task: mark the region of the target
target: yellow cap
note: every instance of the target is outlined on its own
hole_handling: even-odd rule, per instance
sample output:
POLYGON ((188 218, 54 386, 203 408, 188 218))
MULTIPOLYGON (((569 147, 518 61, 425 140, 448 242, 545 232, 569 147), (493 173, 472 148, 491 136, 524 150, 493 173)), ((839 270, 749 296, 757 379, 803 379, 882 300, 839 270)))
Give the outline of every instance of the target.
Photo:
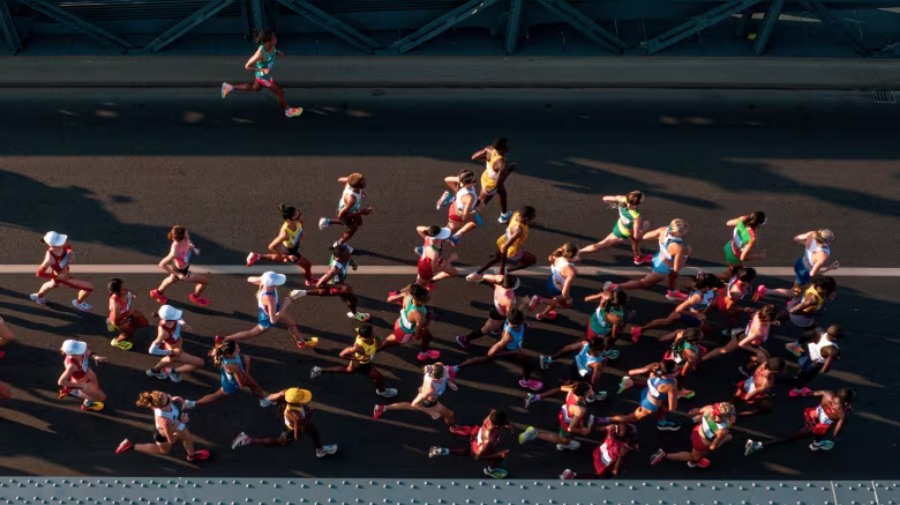
POLYGON ((288 403, 295 404, 303 404, 308 402, 311 400, 312 396, 311 392, 308 390, 297 388, 288 388, 285 393, 285 399, 288 403))

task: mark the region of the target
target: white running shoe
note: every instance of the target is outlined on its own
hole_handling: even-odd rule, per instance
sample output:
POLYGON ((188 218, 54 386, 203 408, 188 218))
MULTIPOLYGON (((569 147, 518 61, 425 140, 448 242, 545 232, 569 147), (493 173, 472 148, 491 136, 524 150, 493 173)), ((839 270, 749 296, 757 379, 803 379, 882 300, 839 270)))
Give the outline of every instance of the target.
POLYGON ((562 480, 570 480, 574 478, 576 473, 569 469, 565 469, 561 475, 558 477, 562 480))
POLYGON ((261 407, 265 408, 275 403, 275 402, 271 400, 267 397, 266 397, 262 399, 261 399, 259 403, 261 407))
POLYGON ((318 377, 322 372, 323 371, 322 367, 316 366, 314 366, 311 371, 310 375, 310 379, 314 379, 318 377))
POLYGON ((235 450, 240 447, 244 446, 249 445, 251 441, 250 437, 243 432, 240 432, 237 436, 232 443, 232 449, 235 450))
POLYGON ((81 310, 85 312, 89 312, 92 308, 92 305, 91 305, 86 302, 78 302, 76 298, 72 300, 72 305, 81 310))
POLYGON ((378 395, 386 398, 390 398, 396 396, 398 393, 397 389, 393 388, 386 388, 380 391, 376 390, 376 394, 378 394, 378 395))
POLYGON ((289 292, 289 297, 294 300, 296 300, 307 295, 307 290, 301 290, 297 289, 299 290, 293 290, 289 292))
POLYGON ((45 298, 39 297, 37 293, 35 293, 30 295, 30 299, 35 302, 39 304, 44 305, 47 303, 45 298))
POLYGON ((329 455, 332 455, 336 453, 339 447, 335 444, 332 445, 326 445, 321 448, 316 450, 316 454, 317 458, 323 458, 329 455))
POLYGON ((574 450, 572 451, 579 449, 581 445, 577 440, 571 440, 568 445, 564 445, 560 443, 556 444, 557 451, 574 450))
POLYGON ((328 218, 322 217, 319 221, 318 226, 320 230, 324 230, 327 228, 331 225, 331 220, 328 218))
POLYGON ((169 378, 172 382, 177 383, 181 382, 182 379, 181 374, 173 370, 169 372, 168 373, 169 378))

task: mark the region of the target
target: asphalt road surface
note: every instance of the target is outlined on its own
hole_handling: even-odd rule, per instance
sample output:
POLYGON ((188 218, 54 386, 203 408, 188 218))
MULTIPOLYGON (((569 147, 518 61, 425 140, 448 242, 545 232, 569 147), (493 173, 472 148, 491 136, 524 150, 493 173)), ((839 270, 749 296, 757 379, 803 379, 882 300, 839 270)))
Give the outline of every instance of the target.
MULTIPOLYGON (((568 241, 582 246, 607 235, 615 219, 599 198, 640 188, 648 193, 643 213, 656 226, 678 216, 691 222, 692 267, 721 266, 721 248, 731 234, 724 222, 749 211, 765 210, 770 220, 759 235, 769 257, 758 265, 789 267, 802 250, 790 240, 798 232, 824 227, 835 230, 834 259, 867 275, 838 277, 839 291, 822 320, 846 324, 850 335, 835 371, 814 381, 814 388, 855 387, 860 394, 855 413, 831 453, 811 453, 802 443, 743 457, 743 440, 784 435, 802 426, 801 409, 814 402, 789 398, 779 385, 775 413, 739 422, 734 441, 712 455, 713 466, 701 472, 670 461, 650 469, 649 456, 656 448, 689 449, 689 419, 680 432, 658 433, 650 420, 640 426, 641 451, 624 464, 627 478, 816 479, 897 478, 896 466, 886 462, 900 439, 896 322, 899 301, 896 244, 900 238, 900 149, 896 141, 896 106, 873 104, 865 94, 788 92, 468 91, 289 91, 289 99, 308 110, 300 119, 283 118, 270 96, 234 94, 224 101, 212 90, 1 91, 0 104, 0 262, 5 265, 37 265, 43 254, 39 238, 50 229, 70 234, 80 265, 110 265, 108 272, 83 275, 96 286, 93 314, 82 314, 70 306, 71 292, 55 290, 44 308, 27 299, 41 282, 30 274, 3 274, 0 281, 0 314, 18 337, 0 361, 0 378, 11 386, 13 398, 0 404, 0 474, 323 476, 327 477, 478 477, 483 465, 463 458, 427 459, 430 445, 459 446, 465 443, 419 412, 390 413, 376 423, 370 416, 377 398, 369 381, 359 376, 308 377, 311 366, 341 363, 336 354, 351 341, 353 325, 337 299, 303 299, 291 310, 304 332, 323 340, 318 349, 298 351, 283 330, 274 330, 243 345, 258 382, 269 392, 298 385, 313 390, 316 424, 327 442, 341 445, 337 456, 317 461, 308 439, 286 448, 246 447, 232 453, 229 442, 242 429, 254 436, 279 434, 281 417, 244 393, 191 412, 191 429, 215 458, 199 465, 186 462, 180 446, 164 457, 112 454, 120 439, 153 440, 151 412, 134 406, 138 392, 157 388, 192 399, 219 387, 212 365, 176 384, 148 379, 142 372, 156 360, 146 353, 153 332, 140 331, 130 353, 110 347, 105 323, 105 285, 117 266, 155 264, 167 251, 166 231, 175 223, 187 226, 200 250, 199 265, 240 265, 249 250, 263 250, 280 227, 279 202, 299 206, 307 222, 306 255, 321 266, 339 229, 317 230, 318 217, 333 214, 341 189, 335 178, 358 170, 369 178, 368 198, 377 209, 352 242, 361 266, 414 266, 415 225, 444 222, 433 206, 442 189, 442 178, 472 165, 468 156, 500 134, 509 138, 519 170, 508 182, 511 206, 535 205, 538 225, 526 245, 544 264, 550 251, 568 241), (56 381, 63 368, 57 349, 65 338, 81 338, 110 362, 96 368, 109 400, 103 413, 83 413, 75 400, 57 401, 56 381)), ((548 401, 524 411, 515 368, 502 363, 470 370, 443 400, 464 424, 479 424, 491 408, 506 408, 515 424, 555 430, 559 403, 548 401)), ((168 292, 194 330, 185 336, 187 352, 204 356, 216 334, 228 334, 255 325, 254 289, 239 275, 216 275, 208 292, 213 304, 206 309, 186 303, 187 287, 177 286, 168 292)), ((458 279, 442 283, 431 304, 438 318, 432 329, 446 364, 465 359, 452 337, 483 324, 491 292, 458 279)), ((551 323, 532 321, 525 347, 543 354, 580 338, 591 306, 581 300, 614 276, 581 276, 575 290, 576 306, 551 323)), ((562 453, 540 441, 523 447, 506 434, 501 444, 513 450, 505 466, 516 477, 550 477, 566 468, 589 471, 592 441, 579 451, 562 453)), ((659 358, 665 347, 654 340, 664 331, 652 331, 638 344, 622 343, 622 356, 601 380, 611 399, 590 408, 598 416, 634 410, 639 390, 613 395, 620 375, 659 358)), ((384 301, 386 293, 414 280, 410 275, 351 274, 350 281, 382 335, 393 325, 398 310, 384 301)), ((737 367, 747 357, 738 353, 712 362, 688 383, 699 395, 681 404, 682 410, 729 398, 737 367)), ((401 402, 412 399, 422 379, 414 348, 395 348, 375 358, 401 402)), ((494 203, 486 211, 488 225, 467 237, 459 251, 461 266, 481 263, 502 231, 494 203)), ((639 323, 664 315, 673 308, 658 288, 633 294, 639 323)), ((149 315, 156 306, 145 294, 163 278, 161 274, 120 275, 139 296, 138 308, 149 315)), ((585 258, 586 266, 630 266, 629 250, 613 249, 585 258)), ((789 324, 777 329, 769 347, 776 356, 798 331, 789 324)), ((542 293, 544 277, 527 277, 522 291, 542 293)), ((566 367, 559 365, 538 376, 552 386, 566 367)), ((767 285, 788 286, 790 278, 765 278, 767 285)))

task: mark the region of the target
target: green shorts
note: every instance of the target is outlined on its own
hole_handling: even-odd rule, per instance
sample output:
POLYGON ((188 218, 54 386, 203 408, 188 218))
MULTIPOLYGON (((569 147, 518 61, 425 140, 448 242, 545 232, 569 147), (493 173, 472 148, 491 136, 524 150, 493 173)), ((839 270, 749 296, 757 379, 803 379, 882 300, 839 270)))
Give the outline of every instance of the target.
POLYGON ((616 238, 623 239, 629 239, 631 236, 631 230, 628 230, 627 233, 623 233, 620 227, 619 221, 614 226, 612 233, 616 238))
POLYGON ((732 242, 728 241, 730 242, 726 243, 723 249, 726 263, 731 266, 739 266, 743 263, 741 259, 733 254, 732 247, 732 242))

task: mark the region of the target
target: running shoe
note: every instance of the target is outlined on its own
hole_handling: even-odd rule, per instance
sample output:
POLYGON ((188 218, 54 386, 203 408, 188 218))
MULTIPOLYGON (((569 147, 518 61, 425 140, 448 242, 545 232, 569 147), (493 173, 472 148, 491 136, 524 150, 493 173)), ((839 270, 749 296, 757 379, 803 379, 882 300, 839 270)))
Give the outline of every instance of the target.
POLYGON ((39 297, 37 293, 34 293, 29 296, 31 300, 41 305, 46 305, 47 302, 45 298, 41 297, 39 297))
POLYGON ((803 397, 811 395, 814 392, 810 388, 806 387, 801 388, 803 389, 797 389, 795 388, 790 390, 789 396, 794 397, 803 396, 803 397))
POLYGON ((498 479, 502 479, 508 477, 508 472, 504 469, 500 468, 496 468, 486 467, 484 470, 484 474, 493 478, 498 479))
POLYGON ((633 343, 638 343, 641 337, 642 333, 642 328, 637 326, 633 326, 631 330, 632 339, 633 343))
POLYGON ((538 435, 538 433, 534 427, 530 426, 526 428, 526 430, 521 433, 518 438, 521 445, 527 442, 532 441, 536 439, 538 435))
POLYGON ((829 440, 825 440, 820 442, 814 441, 809 446, 810 450, 814 451, 823 450, 828 451, 832 449, 835 445, 833 441, 829 440))
POLYGON ((528 310, 533 312, 538 306, 542 303, 543 299, 542 297, 538 295, 534 295, 531 299, 528 306, 528 310))
POLYGON ((266 408, 274 404, 275 402, 271 400, 267 397, 260 399, 259 403, 261 407, 266 408))
POLYGON ((251 267, 256 263, 258 262, 260 258, 260 254, 252 252, 247 256, 246 263, 246 267, 251 267))
POLYGON ((616 291, 618 287, 614 282, 608 281, 604 283, 602 290, 604 292, 616 291))
POLYGON ((319 449, 316 450, 316 454, 317 458, 324 458, 337 452, 338 447, 335 443, 331 445, 325 445, 319 449))
POLYGON ((155 378, 162 380, 164 380, 168 378, 168 376, 165 371, 161 371, 157 372, 151 369, 147 369, 144 374, 148 377, 155 378))
POLYGON ((569 440, 569 444, 565 445, 561 443, 556 444, 556 449, 559 451, 571 450, 573 451, 579 449, 581 445, 579 441, 573 440, 569 440))
POLYGON ((630 388, 634 386, 634 381, 631 377, 626 375, 627 376, 623 376, 619 383, 619 388, 616 394, 622 394, 625 390, 630 388))
POLYGON ((665 297, 667 300, 674 301, 683 301, 687 299, 688 295, 679 290, 667 290, 665 297))
POLYGON ((416 255, 417 256, 421 257, 424 252, 424 246, 418 246, 414 248, 414 252, 416 255))
POLYGON ((755 441, 749 438, 745 444, 744 456, 747 456, 752 453, 762 449, 764 445, 760 442, 755 441))
POLYGON ((150 297, 154 299, 157 303, 162 304, 166 304, 168 300, 166 296, 162 293, 160 293, 157 289, 153 289, 155 290, 150 291, 150 297))
POLYGON ((347 315, 348 318, 353 319, 357 321, 364 322, 368 321, 370 318, 370 314, 368 313, 356 312, 358 313, 348 312, 347 315))
POLYGON ((450 191, 445 191, 441 196, 437 202, 436 206, 436 210, 441 210, 445 208, 452 203, 455 199, 455 195, 449 192, 450 191))
POLYGON ((664 450, 660 448, 658 451, 651 456, 651 465, 655 465, 664 460, 666 455, 666 454, 664 450))
POLYGON ((483 275, 474 272, 466 276, 466 280, 469 282, 479 282, 483 280, 483 275))
POLYGON ((752 298, 753 301, 756 302, 763 298, 767 294, 768 288, 764 285, 759 285, 756 290, 752 298))
POLYGON ((786 349, 797 357, 799 358, 803 353, 803 347, 797 342, 790 342, 785 345, 786 349))
POLYGON ((455 337, 456 344, 457 343, 461 349, 468 351, 470 348, 469 343, 466 337, 466 336, 459 335, 455 337))
POLYGON ((185 399, 183 405, 183 407, 185 410, 193 408, 196 406, 196 402, 192 400, 189 400, 185 399))
POLYGON ((303 112, 303 108, 301 107, 291 107, 293 108, 286 109, 285 112, 285 116, 288 117, 295 117, 300 116, 303 112))
POLYGON ((417 357, 419 361, 425 361, 430 359, 433 360, 440 358, 440 351, 434 350, 430 350, 425 352, 419 352, 417 357))
POLYGON ((707 458, 702 458, 699 462, 696 463, 692 462, 687 462, 687 466, 690 468, 708 468, 711 464, 710 460, 706 459, 707 458))
POLYGON ((605 391, 597 391, 594 395, 588 396, 587 399, 588 402, 599 401, 603 401, 607 399, 608 395, 609 394, 605 391))
POLYGON ((318 345, 319 341, 318 337, 307 337, 303 339, 296 342, 297 347, 301 349, 308 348, 316 347, 318 345))
POLYGON ((323 368, 318 366, 314 366, 311 371, 310 375, 310 379, 314 379, 321 375, 323 368))
POLYGON ((332 221, 328 218, 322 217, 319 221, 318 226, 320 230, 324 230, 330 226, 332 221))
POLYGON ((553 361, 551 357, 540 355, 539 360, 540 369, 545 370, 549 369, 549 368, 553 361))
POLYGON ((670 421, 666 419, 662 419, 657 422, 657 429, 660 431, 676 431, 680 430, 681 424, 670 421))
POLYGON ((80 310, 84 312, 88 312, 92 309, 92 305, 91 305, 86 302, 78 302, 77 298, 72 300, 72 305, 80 310))
POLYGON ((450 427, 449 426, 449 430, 452 434, 463 437, 467 437, 471 435, 472 429, 473 428, 469 426, 458 425, 450 427))
POLYGON ((395 396, 398 394, 398 390, 394 388, 386 388, 382 390, 376 390, 376 394, 385 398, 390 398, 395 396))
POLYGON ((189 455, 186 457, 188 461, 203 461, 208 459, 212 455, 208 450, 202 449, 204 450, 197 450, 193 455, 189 455))
POLYGON ((70 396, 73 390, 71 388, 67 387, 61 387, 58 394, 58 399, 62 399, 68 397, 66 396, 70 396))
POLYGON ((500 224, 504 224, 508 223, 512 216, 512 211, 508 211, 499 215, 498 221, 500 224))
POLYGON ((549 320, 553 320, 557 318, 558 313, 552 310, 550 311, 549 311, 545 314, 540 313, 536 315, 536 320, 541 321, 545 319, 549 320))
POLYGON ((381 415, 385 412, 385 406, 383 405, 375 405, 373 413, 373 417, 375 420, 379 419, 381 415))
POLYGON ((202 296, 197 296, 192 293, 189 296, 189 300, 194 303, 202 307, 206 307, 210 305, 211 301, 207 298, 202 296))
POLYGON ((543 387, 543 383, 539 381, 532 379, 526 380, 521 378, 518 383, 521 387, 535 391, 540 391, 543 387))
POLYGON ((121 454, 129 451, 134 448, 134 443, 127 439, 125 439, 120 443, 115 452, 115 454, 121 454))
POLYGON ((646 254, 642 255, 633 257, 633 264, 639 266, 645 264, 652 263, 654 256, 653 254, 646 254))
POLYGON ((227 83, 228 82, 223 82, 222 84, 221 91, 221 95, 223 99, 233 90, 233 86, 227 83))
POLYGON ((108 317, 105 322, 106 322, 107 327, 108 331, 112 332, 116 332, 116 327, 112 320, 111 321, 108 317))
POLYGON ((82 403, 81 408, 83 410, 98 411, 102 411, 104 408, 104 403, 95 401, 86 401, 86 403, 82 403))
POLYGON ((611 361, 619 358, 620 354, 621 353, 617 350, 610 350, 602 352, 602 356, 611 361))
POLYGON ((113 338, 110 343, 110 345, 126 351, 131 350, 133 346, 132 342, 126 340, 120 341, 116 338, 113 338))
POLYGON ((565 469, 561 475, 558 477, 562 480, 569 480, 574 479, 576 473, 569 469, 565 469))
POLYGON ((454 380, 457 376, 459 368, 459 366, 458 365, 454 365, 446 368, 448 371, 448 375, 451 380, 454 380))
POLYGON ((428 454, 429 458, 432 458, 440 456, 444 456, 449 454, 449 449, 435 446, 432 446, 429 450, 428 454))
POLYGON ((293 300, 297 301, 296 300, 303 297, 307 295, 307 291, 305 290, 293 290, 289 292, 289 297, 293 300))
POLYGON ((249 445, 251 441, 250 437, 243 432, 240 432, 233 441, 231 446, 233 450, 236 450, 237 448, 249 445))
POLYGON ((696 394, 695 391, 687 389, 681 389, 678 394, 678 399, 684 399, 689 400, 693 398, 696 394))
POLYGON ((170 370, 167 371, 169 378, 173 383, 178 383, 182 381, 182 378, 180 373, 170 369, 170 370))
POLYGON ((539 396, 529 392, 530 393, 526 393, 525 401, 524 402, 524 406, 527 410, 531 405, 537 401, 539 401, 539 396))

